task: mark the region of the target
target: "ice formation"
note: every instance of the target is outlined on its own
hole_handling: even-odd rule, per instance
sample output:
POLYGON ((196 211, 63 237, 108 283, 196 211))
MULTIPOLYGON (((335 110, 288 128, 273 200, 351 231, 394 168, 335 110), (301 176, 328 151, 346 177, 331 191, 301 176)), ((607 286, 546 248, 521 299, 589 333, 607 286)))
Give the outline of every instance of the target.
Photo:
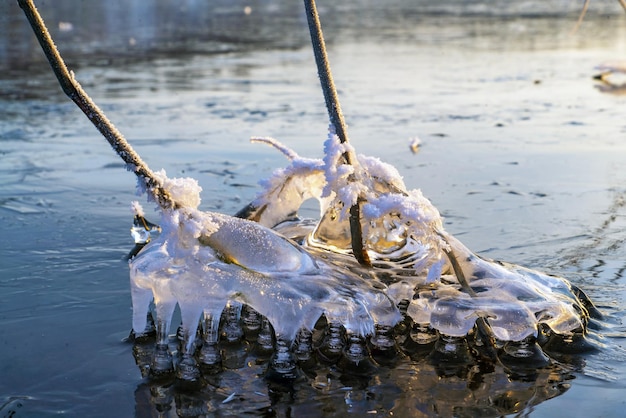
POLYGON ((319 199, 322 218, 302 244, 310 250, 321 250, 327 253, 349 254, 351 250, 346 206, 354 204, 359 196, 362 201, 362 220, 366 247, 379 281, 385 284, 387 293, 397 305, 402 299, 410 301, 407 313, 416 323, 427 324, 444 334, 452 336, 465 336, 472 329, 477 318, 484 318, 489 324, 496 338, 503 341, 520 341, 530 336, 537 336, 539 324, 544 324, 557 334, 567 334, 584 328, 586 307, 566 280, 501 262, 488 261, 477 256, 444 230, 439 212, 419 190, 408 191, 395 168, 373 157, 359 156, 359 167, 348 167, 338 159, 346 148, 331 131, 325 146, 326 161, 322 162, 302 159, 290 153, 291 165, 286 169, 276 171, 271 179, 264 183, 265 189, 253 203, 250 217, 265 226, 281 229, 280 221, 286 221, 308 197, 319 199), (347 177, 356 171, 359 180, 356 186, 347 177), (287 197, 290 204, 284 205, 281 197, 287 197), (456 272, 451 262, 451 257, 458 266, 456 272), (468 283, 458 279, 460 273, 468 283), (283 219, 277 219, 276 213, 281 213, 283 219), (280 210, 288 206, 290 213, 280 210))
MULTIPOLYGON (((341 157, 350 145, 341 144, 332 129, 325 144, 325 160, 304 159, 271 138, 256 138, 281 150, 291 162, 262 183, 264 191, 235 217, 198 210, 200 189, 194 179, 168 179, 163 171, 159 175, 166 190, 186 205, 176 209, 162 211, 160 235, 151 241, 130 261, 133 310, 133 329, 138 336, 149 330, 152 309, 156 317, 158 353, 166 351, 172 317, 177 304, 181 311, 182 351, 188 362, 199 343, 209 347, 217 341, 221 318, 231 316, 237 321, 244 305, 265 319, 274 332, 277 356, 272 364, 289 370, 290 351, 297 352, 300 335, 309 335, 321 318, 327 322, 326 335, 347 356, 364 352, 362 342, 369 338, 374 348, 393 346, 393 327, 410 320, 415 341, 425 340, 462 338, 478 333, 498 351, 506 344, 519 344, 518 356, 537 358, 538 342, 552 335, 567 341, 584 333, 588 315, 593 306, 579 290, 571 286, 566 280, 508 264, 486 260, 475 255, 444 230, 440 213, 419 190, 407 190, 397 170, 375 158, 363 156, 348 166, 341 157), (361 267, 351 257, 351 237, 347 209, 353 204, 360 204, 364 245, 373 266, 361 267), (311 198, 320 202, 320 220, 316 223, 301 221, 296 214, 303 202, 311 198), (204 334, 202 344, 196 339, 204 334)), ((142 209, 135 205, 136 218, 142 219, 142 209)))
MULTIPOLYGON (((408 190, 395 168, 375 158, 363 156, 353 159, 354 152, 344 132, 341 142, 332 128, 321 160, 305 159, 270 138, 256 140, 272 144, 292 160, 287 168, 276 171, 256 200, 234 217, 199 210, 201 189, 195 179, 169 179, 164 171, 153 173, 93 102, 65 66, 34 6, 20 1, 65 93, 81 108, 138 178, 142 189, 161 206, 160 227, 148 222, 139 203, 132 204, 135 216, 131 233, 137 244, 129 256, 136 360, 141 365, 147 352, 150 357, 146 372, 157 378, 175 372, 169 344, 173 315, 178 306, 181 318, 176 376, 187 383, 200 381, 198 362, 214 373, 222 361, 218 342, 235 343, 244 336, 243 322, 261 350, 273 351, 267 375, 290 379, 296 376, 296 363, 304 367, 317 359, 366 376, 371 370, 371 360, 385 364, 400 348, 408 355, 433 344, 432 357, 437 364, 480 356, 502 364, 512 361, 540 368, 549 360, 543 352, 580 343, 595 308, 584 294, 565 280, 504 263, 480 259, 444 230, 440 213, 418 190, 408 190), (320 202, 320 220, 314 224, 296 218, 303 201, 313 198, 320 202), (149 340, 155 334, 154 350, 143 350, 141 341, 149 340)), ((344 128, 326 60, 320 23, 309 21, 319 72, 332 126, 344 128)), ((224 366, 240 366, 237 356, 223 359, 224 366)), ((318 17, 313 4, 307 3, 307 17, 318 17)), ((419 145, 416 139, 410 147, 416 151, 419 145)))

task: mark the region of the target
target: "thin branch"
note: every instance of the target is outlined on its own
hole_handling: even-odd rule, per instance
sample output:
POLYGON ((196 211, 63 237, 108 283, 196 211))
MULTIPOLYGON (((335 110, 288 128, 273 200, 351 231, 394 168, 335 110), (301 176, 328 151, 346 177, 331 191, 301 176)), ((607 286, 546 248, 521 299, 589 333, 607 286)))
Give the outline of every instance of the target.
POLYGON ((470 296, 475 297, 477 296, 476 292, 472 289, 468 282, 455 254, 451 249, 444 249, 444 252, 448 258, 459 283, 461 286, 470 296))
MULTIPOLYGON (((345 120, 339 102, 337 91, 333 80, 320 21, 315 2, 315 0, 304 0, 305 9, 317 68, 331 124, 333 125, 341 143, 345 143, 349 142, 345 120)), ((354 156, 350 155, 346 155, 347 164, 354 164, 354 156)))
MULTIPOLYGON (((341 143, 348 143, 349 141, 345 122, 330 68, 320 21, 315 2, 314 0, 304 0, 305 9, 316 63, 323 93, 330 120, 341 143)), ((350 224, 352 251, 354 256, 361 265, 371 267, 371 262, 363 243, 363 238, 362 227, 360 217, 360 200, 350 208, 350 224)), ((358 164, 354 152, 347 151, 342 155, 347 164, 355 166, 358 164)))
MULTIPOLYGON (((576 23, 574 27, 571 32, 571 34, 575 34, 577 32, 581 25, 587 12, 590 2, 590 0, 585 0, 582 10, 576 23)), ((626 12, 626 0, 618 0, 619 3, 626 12)))
MULTIPOLYGON (((580 27, 585 16, 587 12, 590 1, 591 0, 585 0, 582 10, 576 23, 574 27, 571 32, 572 35, 576 33, 580 27)), ((623 0, 619 0, 621 4, 623 0)))
POLYGON ((173 208, 177 206, 168 193, 163 188, 161 184, 147 165, 134 150, 117 129, 91 99, 75 79, 73 74, 68 69, 56 47, 42 18, 39 14, 32 0, 17 0, 23 10, 54 72, 64 92, 82 111, 109 143, 118 155, 146 186, 146 190, 151 194, 159 206, 164 209, 173 208))
MULTIPOLYGON (((473 298, 477 297, 477 293, 471 287, 466 277, 455 253, 452 249, 445 235, 440 232, 437 232, 438 234, 450 248, 443 250, 449 260, 456 277, 463 290, 464 290, 473 298)), ((476 325, 481 335, 485 348, 485 353, 494 361, 496 358, 497 349, 495 345, 495 337, 490 325, 484 317, 479 317, 476 321, 476 325)))
POLYGON ((350 207, 350 215, 349 220, 351 236, 351 245, 353 254, 356 259, 362 266, 371 267, 372 265, 371 261, 364 245, 361 221, 360 210, 361 199, 358 199, 356 203, 350 207))

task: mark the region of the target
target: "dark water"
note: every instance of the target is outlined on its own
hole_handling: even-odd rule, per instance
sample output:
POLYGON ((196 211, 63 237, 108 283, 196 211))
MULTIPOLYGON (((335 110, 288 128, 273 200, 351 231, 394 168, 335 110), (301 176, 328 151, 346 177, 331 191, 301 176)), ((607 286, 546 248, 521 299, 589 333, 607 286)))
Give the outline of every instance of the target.
MULTIPOLYGON (((435 403, 441 415, 479 415, 472 405, 496 404, 505 412, 536 416, 622 416, 626 375, 624 344, 626 245, 626 97, 593 81, 594 67, 604 61, 626 59, 626 16, 616 1, 593 1, 582 27, 572 35, 579 5, 564 1, 469 2, 355 1, 318 5, 328 41, 329 53, 353 143, 359 152, 380 157, 398 167, 409 187, 421 188, 446 217, 446 228, 476 252, 567 277, 588 293, 607 317, 600 332, 603 350, 583 357, 566 379, 545 373, 532 382, 508 382, 505 375, 486 375, 481 382, 452 377, 442 380, 431 369, 406 362, 361 389, 336 381, 309 381, 293 398, 274 396, 253 366, 225 375, 221 387, 204 401, 215 415, 235 415, 245 410, 260 414, 385 416, 430 411, 435 403), (409 140, 418 135, 424 145, 416 156, 409 152, 409 140), (236 390, 240 396, 222 404, 236 390)), ((129 231, 135 181, 80 112, 62 95, 16 3, 0 3, 0 308, 0 416, 132 416, 157 416, 147 381, 142 380, 127 342, 131 316, 127 265, 121 260, 131 246, 129 231)), ((78 79, 153 169, 165 168, 170 176, 193 176, 203 185, 204 209, 233 213, 256 195, 256 182, 286 163, 274 150, 247 143, 250 135, 274 136, 304 156, 320 157, 328 123, 300 3, 283 1, 160 2, 88 2, 56 0, 37 3, 58 44, 78 79)))

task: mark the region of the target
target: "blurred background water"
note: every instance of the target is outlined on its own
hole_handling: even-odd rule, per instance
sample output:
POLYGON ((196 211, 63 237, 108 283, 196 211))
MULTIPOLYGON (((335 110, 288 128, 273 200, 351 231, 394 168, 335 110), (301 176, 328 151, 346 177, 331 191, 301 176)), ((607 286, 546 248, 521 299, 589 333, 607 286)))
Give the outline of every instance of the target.
MULTIPOLYGON (((602 351, 583 357, 584 367, 574 372, 555 398, 523 409, 521 415, 622 416, 626 384, 624 341, 626 246, 626 95, 620 79, 611 86, 593 80, 594 67, 606 61, 626 60, 626 14, 615 0, 593 0, 582 26, 573 33, 582 1, 482 1, 353 0, 336 3, 320 0, 318 5, 351 141, 360 153, 376 156, 398 167, 410 188, 421 188, 446 217, 446 228, 478 253, 564 276, 584 289, 607 316, 602 351), (421 151, 412 155, 408 145, 415 136, 421 138, 421 151)), ((156 416, 125 338, 129 332, 131 315, 127 265, 121 260, 132 246, 130 201, 136 200, 134 179, 87 120, 62 93, 16 1, 0 3, 0 322, 0 411, 3 416, 45 416, 63 413, 69 416, 156 416)), ((80 82, 153 169, 164 168, 170 176, 193 176, 204 187, 202 209, 233 213, 255 196, 258 181, 286 163, 281 155, 265 146, 248 144, 251 136, 273 136, 304 156, 321 157, 328 121, 313 60, 302 4, 285 0, 231 1, 106 1, 57 0, 36 2, 62 54, 80 82)), ((420 402, 416 385, 426 377, 408 363, 365 391, 309 389, 306 399, 261 399, 216 404, 216 414, 236 414, 249 406, 255 414, 321 412, 331 415, 412 411, 420 402)), ((468 405, 479 392, 460 380, 468 405)), ((536 393, 537 385, 527 384, 526 394, 536 393)), ((229 382, 251 378, 244 372, 229 382)), ((445 401, 443 389, 433 397, 445 401)))

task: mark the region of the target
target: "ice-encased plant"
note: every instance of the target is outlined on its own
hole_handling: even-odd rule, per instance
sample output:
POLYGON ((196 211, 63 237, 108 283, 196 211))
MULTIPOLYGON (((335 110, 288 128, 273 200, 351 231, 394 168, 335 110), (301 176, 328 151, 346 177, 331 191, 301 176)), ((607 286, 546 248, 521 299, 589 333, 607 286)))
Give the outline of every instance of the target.
MULTIPOLYGON (((587 318, 595 309, 582 292, 564 279, 505 263, 487 260, 474 254, 444 230, 439 212, 418 190, 407 190, 397 170, 375 158, 360 156, 350 166, 331 157, 324 160, 304 159, 271 138, 255 139, 269 143, 282 151, 291 161, 287 168, 276 170, 270 179, 263 182, 264 191, 235 217, 198 210, 199 188, 194 179, 162 179, 163 188, 177 201, 190 202, 183 208, 162 211, 161 234, 153 240, 130 262, 133 303, 133 327, 138 336, 145 332, 147 315, 153 300, 156 317, 158 345, 167 346, 172 315, 176 306, 181 307, 183 354, 192 355, 200 319, 220 318, 225 306, 234 302, 247 305, 266 318, 273 327, 277 341, 289 348, 300 331, 311 332, 322 316, 328 324, 340 324, 351 338, 376 339, 378 330, 387 330, 408 319, 415 326, 449 337, 464 338, 479 332, 495 352, 507 344, 520 345, 517 356, 539 359, 536 366, 541 368, 547 360, 537 342, 547 343, 550 337, 565 341, 584 336, 587 318), (352 256, 350 227, 346 207, 358 201, 362 209, 363 244, 372 266, 360 266, 352 256), (315 223, 297 218, 297 212, 303 202, 311 198, 320 202, 320 219, 315 223), (356 171, 358 180, 349 179, 356 171)), ((340 156, 346 149, 331 129, 326 145, 326 156, 340 156)), ((217 336, 219 320, 208 320, 212 328, 200 331, 217 336)))
MULTIPOLYGON (((281 223, 291 219, 305 199, 314 198, 320 202, 321 219, 303 240, 303 247, 339 255, 350 253, 350 236, 345 207, 355 202, 358 195, 361 200, 364 243, 372 263, 374 276, 397 305, 403 299, 410 301, 407 312, 416 323, 428 324, 445 335, 466 336, 478 317, 487 320, 496 338, 503 341, 520 341, 530 336, 537 336, 539 324, 545 324, 556 333, 565 334, 583 330, 587 308, 566 280, 505 263, 486 260, 474 254, 444 230, 439 212, 419 190, 407 190, 402 179, 395 168, 372 157, 358 156, 359 166, 349 166, 331 158, 321 161, 303 159, 291 152, 286 154, 292 161, 288 168, 276 171, 270 180, 263 182, 265 189, 251 205, 248 216, 266 226, 281 229, 281 223), (359 185, 347 180, 347 174, 359 169, 359 185)), ((344 147, 331 130, 326 143, 326 156, 341 155, 344 147)))
MULTIPOLYGON (((444 340, 443 352, 456 353, 459 339, 470 338, 479 341, 483 356, 495 361, 509 355, 541 367, 548 361, 539 348, 556 340, 572 344, 585 335, 588 316, 596 311, 583 293, 563 279, 476 256, 443 229, 440 214, 418 190, 407 190, 396 169, 372 157, 357 156, 348 139, 325 53, 318 16, 312 1, 305 1, 317 63, 331 123, 324 160, 303 159, 271 139, 264 139, 282 150, 292 160, 288 167, 278 171, 266 183, 258 199, 234 217, 199 210, 201 188, 194 179, 169 179, 164 172, 152 172, 87 95, 67 69, 31 1, 19 0, 65 92, 81 108, 138 178, 140 188, 161 210, 161 233, 149 242, 147 231, 154 229, 146 222, 139 204, 134 204, 137 223, 133 234, 147 245, 130 261, 134 332, 138 338, 150 331, 151 321, 156 321, 156 347, 149 370, 154 376, 173 372, 173 363, 168 348, 171 320, 177 305, 181 311, 182 358, 177 365, 180 379, 193 381, 199 378, 194 355, 200 344, 195 335, 202 335, 202 349, 214 347, 230 318, 238 322, 242 306, 265 318, 264 331, 276 351, 269 368, 283 377, 294 377, 294 356, 315 350, 327 361, 335 352, 357 365, 370 355, 363 342, 368 339, 372 352, 395 351, 394 333, 415 344, 444 340), (310 198, 319 200, 321 211, 318 223, 298 221, 296 214, 302 203, 310 198), (312 332, 319 323, 327 338, 314 347, 312 332)), ((206 364, 219 364, 218 354, 205 351, 206 364)))

